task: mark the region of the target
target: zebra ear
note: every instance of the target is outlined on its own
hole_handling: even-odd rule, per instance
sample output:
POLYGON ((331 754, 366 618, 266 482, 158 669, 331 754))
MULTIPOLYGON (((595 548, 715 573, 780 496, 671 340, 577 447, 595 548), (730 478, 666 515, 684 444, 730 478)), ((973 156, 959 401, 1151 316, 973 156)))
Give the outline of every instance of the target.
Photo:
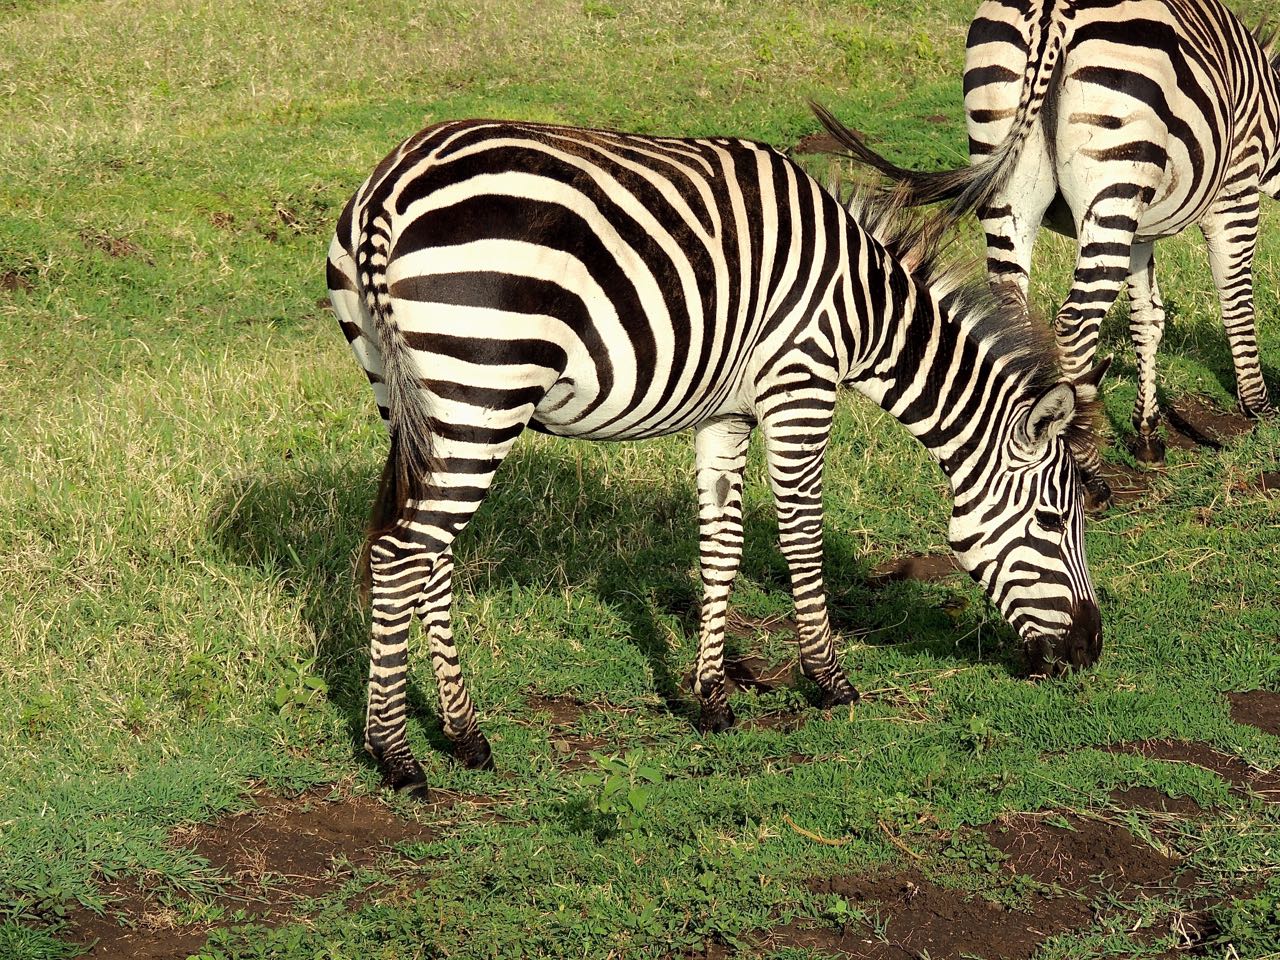
POLYGON ((1044 449, 1052 440, 1062 435, 1072 423, 1076 409, 1076 387, 1071 383, 1062 380, 1044 391, 1036 401, 1027 415, 1021 430, 1023 442, 1031 449, 1037 452, 1044 449))

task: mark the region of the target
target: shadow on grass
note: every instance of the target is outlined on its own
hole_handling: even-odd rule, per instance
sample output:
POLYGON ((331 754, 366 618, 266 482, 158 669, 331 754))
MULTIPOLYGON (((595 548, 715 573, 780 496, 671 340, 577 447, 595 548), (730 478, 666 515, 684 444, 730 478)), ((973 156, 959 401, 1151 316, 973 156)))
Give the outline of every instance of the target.
MULTIPOLYGON (((695 647, 701 590, 696 573, 698 551, 692 461, 686 478, 619 484, 602 466, 576 460, 570 443, 554 447, 518 445, 501 469, 488 498, 455 546, 455 594, 482 599, 518 585, 539 588, 550 581, 596 596, 625 621, 630 640, 650 663, 656 692, 674 714, 693 719, 698 707, 681 683, 693 663, 674 662, 664 618, 675 618, 695 647)), ((317 638, 316 668, 329 686, 329 699, 345 714, 358 752, 361 756, 369 616, 355 576, 355 562, 363 540, 363 525, 376 487, 378 465, 371 459, 349 470, 336 466, 296 463, 229 483, 211 514, 212 537, 233 561, 256 569, 297 599, 301 613, 317 638)), ((955 642, 955 627, 922 585, 907 581, 878 592, 867 585, 868 566, 851 552, 848 540, 828 534, 825 545, 832 624, 841 633, 877 631, 862 641, 876 645, 902 643, 945 659, 978 655, 955 642)), ((744 517, 746 542, 740 576, 789 598, 788 570, 776 546, 776 526, 770 505, 749 506, 744 517)), ((434 689, 426 680, 410 685, 410 703, 419 716, 437 713, 434 689)), ((434 723, 427 730, 433 746, 447 751, 450 745, 434 723)), ((730 656, 745 654, 732 635, 727 642, 730 656)), ((427 659, 418 649, 419 679, 427 659)), ((459 647, 469 640, 460 630, 459 647)))

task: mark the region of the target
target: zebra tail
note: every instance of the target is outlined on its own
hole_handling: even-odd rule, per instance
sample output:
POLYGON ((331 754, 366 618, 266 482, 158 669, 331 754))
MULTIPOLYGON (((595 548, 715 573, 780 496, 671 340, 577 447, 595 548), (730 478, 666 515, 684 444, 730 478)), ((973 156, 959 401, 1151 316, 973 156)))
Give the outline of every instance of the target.
POLYGON ((988 157, 966 167, 941 171, 915 171, 899 167, 870 148, 858 133, 844 125, 823 105, 810 100, 810 107, 831 136, 851 158, 880 172, 896 184, 896 192, 907 206, 919 206, 949 200, 945 219, 952 222, 989 204, 1013 172, 1024 145, 1045 104, 1063 45, 1065 26, 1060 18, 1054 18, 1032 45, 1039 50, 1029 58, 1014 122, 1005 138, 988 157))
POLYGON ((389 225, 385 215, 373 216, 367 208, 357 250, 358 274, 366 304, 374 324, 382 359, 390 426, 390 448, 372 509, 358 572, 366 593, 371 586, 371 552, 376 540, 412 519, 416 503, 423 499, 432 466, 432 423, 421 378, 409 347, 395 320, 386 274, 389 250, 389 225))

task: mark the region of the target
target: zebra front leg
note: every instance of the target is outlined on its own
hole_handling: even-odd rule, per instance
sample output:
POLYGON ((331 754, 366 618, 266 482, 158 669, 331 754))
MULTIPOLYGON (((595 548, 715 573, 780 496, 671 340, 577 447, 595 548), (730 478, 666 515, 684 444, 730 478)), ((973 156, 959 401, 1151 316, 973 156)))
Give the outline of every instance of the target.
POLYGON ((1238 403, 1243 414, 1256 419, 1275 417, 1277 411, 1270 401, 1262 373, 1257 342, 1252 284, 1252 261, 1256 247, 1259 204, 1257 192, 1253 190, 1220 200, 1215 210, 1202 222, 1202 231, 1208 244, 1210 264, 1221 305, 1222 319, 1232 356, 1237 385, 1238 403))
POLYGON ((428 635, 433 669, 436 680, 443 731, 453 744, 456 758, 467 768, 491 770, 495 768, 489 743, 479 728, 474 706, 462 678, 458 654, 451 629, 451 613, 453 560, 451 548, 437 559, 418 606, 418 615, 428 635))
POLYGON ((803 673, 822 690, 825 706, 854 703, 860 698, 837 661, 828 615, 823 577, 823 541, 822 474, 825 449, 834 411, 834 391, 800 401, 808 391, 800 387, 786 393, 776 415, 762 420, 768 466, 778 519, 780 547, 788 564, 799 632, 799 652, 803 673))
POLYGON ((1160 415, 1156 393, 1156 355, 1164 333, 1165 315, 1156 278, 1152 243, 1135 243, 1132 248, 1129 278, 1130 319, 1129 330, 1134 349, 1138 380, 1137 396, 1131 420, 1136 434, 1134 457, 1142 463, 1164 463, 1166 451, 1164 443, 1157 433, 1160 415))
POLYGON ((738 417, 710 421, 698 427, 695 436, 696 475, 698 492, 700 569, 703 591, 700 619, 700 639, 693 687, 702 704, 698 728, 703 732, 720 732, 731 727, 736 721, 725 692, 724 639, 728 599, 739 567, 743 541, 742 520, 742 497, 743 475, 753 421, 738 417))

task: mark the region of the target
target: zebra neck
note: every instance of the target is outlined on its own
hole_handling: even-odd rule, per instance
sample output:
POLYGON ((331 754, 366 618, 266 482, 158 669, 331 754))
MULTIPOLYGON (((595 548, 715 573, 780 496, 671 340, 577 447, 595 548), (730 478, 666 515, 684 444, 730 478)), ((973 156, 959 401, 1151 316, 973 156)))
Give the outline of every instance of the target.
POLYGON ((880 322, 882 329, 872 331, 862 358, 855 361, 845 382, 887 411, 927 448, 957 491, 991 455, 1002 432, 997 421, 1024 386, 1015 367, 991 352, 992 341, 977 328, 985 318, 966 308, 948 309, 945 295, 941 301, 916 287, 903 311, 880 322))

